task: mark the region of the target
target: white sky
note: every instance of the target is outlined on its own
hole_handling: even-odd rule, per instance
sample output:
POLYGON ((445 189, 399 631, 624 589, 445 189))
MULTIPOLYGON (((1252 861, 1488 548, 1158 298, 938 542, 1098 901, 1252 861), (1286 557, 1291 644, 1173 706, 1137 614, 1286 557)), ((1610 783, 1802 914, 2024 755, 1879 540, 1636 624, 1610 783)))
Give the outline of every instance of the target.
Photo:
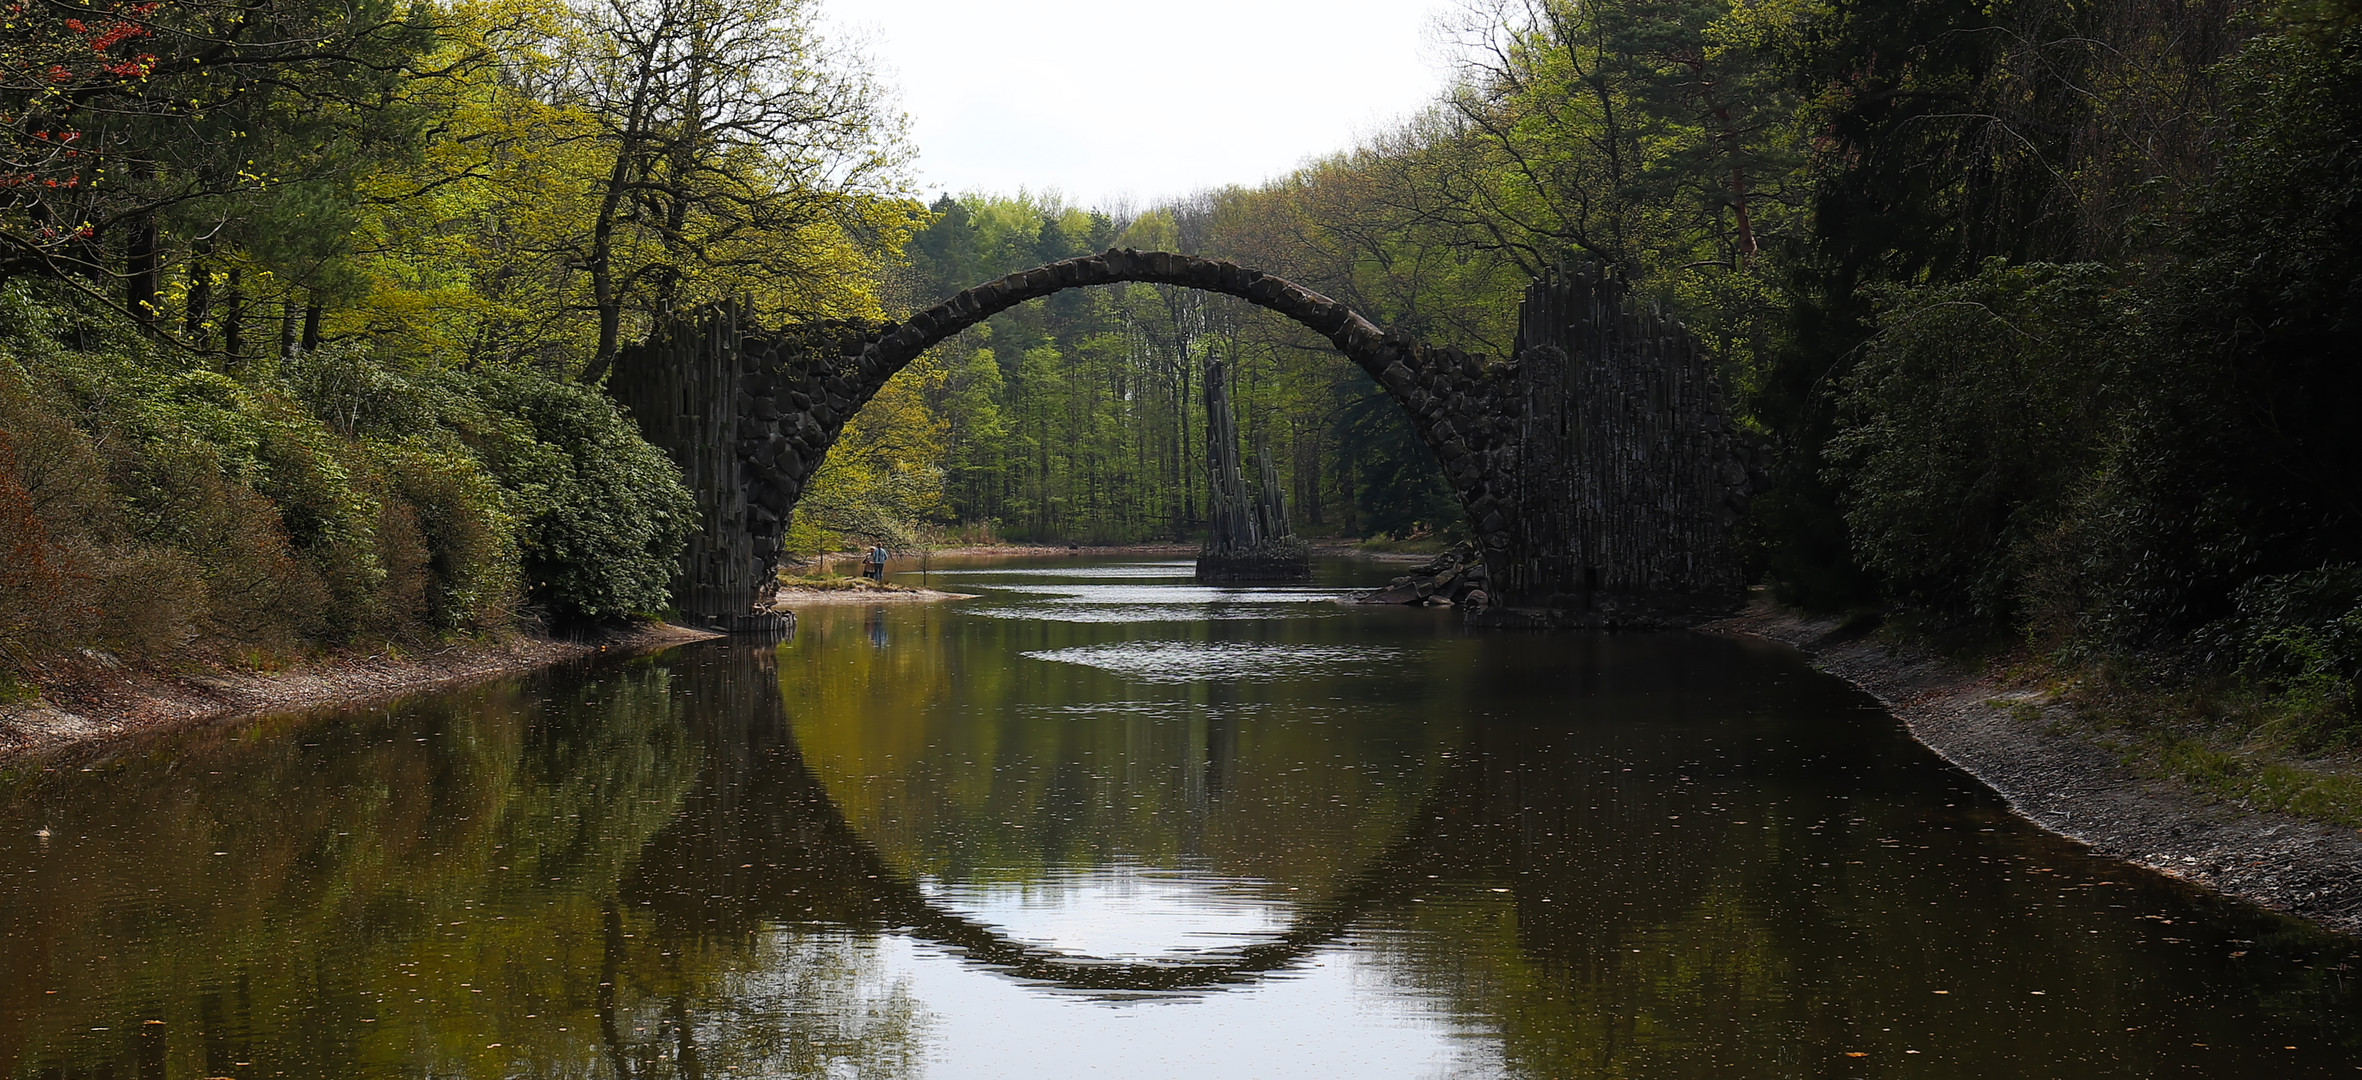
POLYGON ((824 0, 824 33, 866 51, 910 118, 921 191, 929 201, 942 192, 1061 191, 1070 205, 1093 206, 1129 196, 1137 205, 1225 184, 1251 185, 1284 174, 1308 158, 1350 148, 1364 136, 1418 109, 1440 92, 1449 77, 1430 24, 1452 0, 824 0))

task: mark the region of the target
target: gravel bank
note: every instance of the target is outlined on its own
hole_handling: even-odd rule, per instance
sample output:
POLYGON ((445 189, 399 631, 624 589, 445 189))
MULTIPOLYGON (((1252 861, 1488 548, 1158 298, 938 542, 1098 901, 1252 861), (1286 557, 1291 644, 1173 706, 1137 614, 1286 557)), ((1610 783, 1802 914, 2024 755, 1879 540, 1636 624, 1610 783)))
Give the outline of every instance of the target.
POLYGON ((2286 815, 2260 812, 2216 801, 2176 783, 2140 776, 2109 750, 2073 730, 2065 707, 2002 685, 1992 676, 1966 673, 1944 660, 1837 633, 1836 622, 1807 619, 1759 605, 1745 614, 1700 628, 1709 632, 1754 635, 1806 651, 1818 667, 1852 682, 1882 701, 1922 743, 2003 795, 2017 812, 2043 827, 2090 846, 2094 851, 2350 934, 2362 936, 2362 832, 2286 815))

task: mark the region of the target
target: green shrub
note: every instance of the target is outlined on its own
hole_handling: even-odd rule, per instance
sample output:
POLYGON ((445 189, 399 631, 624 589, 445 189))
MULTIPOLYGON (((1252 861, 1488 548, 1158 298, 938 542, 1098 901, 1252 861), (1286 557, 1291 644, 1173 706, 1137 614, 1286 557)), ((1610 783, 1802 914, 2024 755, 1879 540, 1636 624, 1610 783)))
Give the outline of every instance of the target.
POLYGON ((197 444, 163 444, 125 452, 118 468, 126 498, 127 540, 116 557, 128 560, 131 553, 160 549, 180 554, 203 584, 201 605, 186 614, 191 639, 201 637, 220 647, 280 655, 299 653, 308 642, 327 639, 334 625, 329 611, 333 596, 317 565, 303 558, 287 535, 278 504, 233 478, 235 470, 215 449, 197 444))
POLYGON ((526 371, 463 373, 417 369, 346 347, 318 351, 235 378, 147 344, 77 331, 96 351, 65 349, 53 336, 80 317, 60 300, 14 282, 0 284, 0 324, 0 672, 15 687, 35 686, 49 661, 89 647, 167 667, 192 660, 270 661, 326 647, 414 639, 511 623, 525 589, 554 621, 609 620, 661 609, 692 506, 670 463, 599 393, 526 371))
POLYGON ((1840 389, 1840 429, 1827 450, 1859 561, 1882 578, 1895 601, 1947 624, 2011 625, 2044 560, 2062 557, 2052 542, 2101 459, 2127 387, 2126 372, 2141 341, 2137 309, 2108 268, 2089 264, 2012 266, 1995 259, 1969 282, 1938 288, 1888 290, 1880 295, 1880 327, 1840 389))
POLYGON ((671 460, 643 439, 629 417, 597 391, 524 370, 478 374, 469 384, 490 413, 469 436, 491 472, 511 494, 528 595, 559 622, 608 621, 660 611, 666 607, 676 559, 693 525, 695 505, 671 460))
POLYGON ((2178 260, 2151 285, 2159 326, 2142 409, 2128 418, 2121 496, 2108 505, 2101 566, 2112 587, 2098 611, 2100 632, 2111 640, 2136 644, 2168 640, 2239 613, 2247 583, 2362 562, 2362 510, 2351 468, 2362 456, 2362 428, 2353 418, 2362 394, 2362 366, 2352 362, 2355 329, 2362 321, 2362 73, 2362 23, 2347 15, 2260 36, 2224 67, 2223 161, 2216 180, 2196 194, 2188 222, 2175 242, 2178 260))
POLYGON ((558 622, 614 620, 665 608, 673 565, 690 526, 693 506, 670 460, 640 437, 635 425, 603 394, 531 369, 493 369, 469 373, 405 370, 350 348, 321 350, 287 365, 282 376, 319 419, 347 435, 402 444, 410 458, 390 472, 394 492, 417 512, 430 548, 429 606, 438 625, 457 625, 506 608, 521 577, 528 598, 558 622))
POLYGON ((363 342, 333 344, 298 356, 281 364, 277 375, 289 394, 306 405, 313 415, 332 429, 347 436, 402 440, 445 429, 469 409, 460 380, 430 372, 397 370, 394 364, 371 353, 363 342))
POLYGON ((2191 638, 2210 668, 2236 671, 2249 687, 2265 696, 2258 707, 2268 715, 2261 723, 2297 744, 2352 743, 2362 736, 2356 712, 2357 690, 2362 687, 2362 567, 2339 565, 2300 573, 2262 577, 2248 582, 2234 593, 2234 613, 2199 630, 2191 638))
POLYGON ((428 624, 439 631, 499 625, 513 604, 518 586, 517 524, 508 509, 509 497, 465 448, 433 447, 414 439, 405 443, 375 446, 389 505, 401 505, 414 517, 423 537, 428 575, 424 583, 423 614, 428 624))

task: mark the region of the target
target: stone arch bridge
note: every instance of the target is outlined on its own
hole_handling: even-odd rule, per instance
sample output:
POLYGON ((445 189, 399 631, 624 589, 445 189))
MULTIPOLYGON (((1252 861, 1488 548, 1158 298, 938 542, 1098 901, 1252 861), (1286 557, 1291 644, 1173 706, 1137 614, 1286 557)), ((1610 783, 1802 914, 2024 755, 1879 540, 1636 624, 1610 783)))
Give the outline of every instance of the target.
POLYGON ((1422 344, 1399 332, 1383 330, 1335 300, 1278 277, 1228 262, 1170 253, 1111 250, 1015 273, 966 291, 901 323, 830 321, 767 330, 729 306, 675 324, 618 358, 609 389, 683 469, 701 517, 674 581, 674 603, 683 619, 728 630, 765 628, 786 517, 850 419, 900 370, 931 347, 1007 308, 1071 288, 1139 281, 1237 296, 1321 333, 1386 391, 1437 457, 1478 539, 1493 604, 1474 617, 1503 624, 1621 626, 1677 624, 1736 605, 1746 581, 1732 532, 1751 487, 1751 446, 1732 425, 1710 356, 1684 328, 1658 311, 1629 309, 1622 282, 1592 274, 1555 274, 1529 286, 1521 306, 1514 354, 1504 361, 1422 344))

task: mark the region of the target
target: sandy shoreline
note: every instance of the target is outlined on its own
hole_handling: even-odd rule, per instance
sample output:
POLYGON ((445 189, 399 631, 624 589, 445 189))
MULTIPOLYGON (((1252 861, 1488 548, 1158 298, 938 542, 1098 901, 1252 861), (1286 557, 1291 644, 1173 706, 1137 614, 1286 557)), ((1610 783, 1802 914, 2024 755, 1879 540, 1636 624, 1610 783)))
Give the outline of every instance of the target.
POLYGON ((2255 811, 2213 800, 2177 783, 2141 776, 2123 764, 2118 755, 2073 731, 2067 707, 2003 685, 1992 675, 1963 672, 1942 659, 1840 634, 1832 620, 1812 620, 1759 605, 1741 616, 1706 625, 1703 631, 1756 636, 1800 648, 1821 668, 1875 695, 1923 744, 2000 793, 2017 812, 2044 828, 2087 845, 2096 852, 2352 935, 2362 935, 2362 832, 2283 814, 2255 811))

